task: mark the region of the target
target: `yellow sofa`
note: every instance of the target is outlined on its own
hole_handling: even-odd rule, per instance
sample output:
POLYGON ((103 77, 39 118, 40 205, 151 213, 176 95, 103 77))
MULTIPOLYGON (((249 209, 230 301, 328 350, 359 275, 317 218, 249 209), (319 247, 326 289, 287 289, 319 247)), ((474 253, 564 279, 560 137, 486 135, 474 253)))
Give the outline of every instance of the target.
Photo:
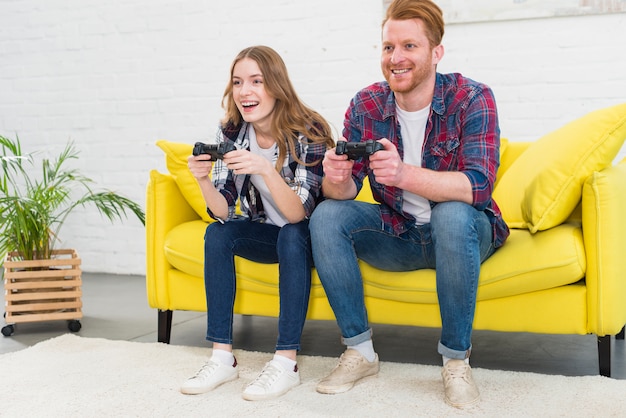
MULTIPOLYGON (((610 376, 611 335, 622 335, 626 316, 626 163, 612 164, 626 137, 626 103, 592 112, 533 142, 502 141, 500 168, 494 194, 512 231, 507 243, 484 263, 481 271, 474 327, 480 330, 561 334, 598 335, 599 374, 610 376)), ((151 170, 147 190, 146 235, 147 253, 147 295, 150 307, 158 309, 158 341, 169 343, 172 315, 175 310, 206 311, 203 278, 203 240, 208 218, 201 194, 185 163, 193 145, 160 140, 156 144, 165 152, 168 174, 151 170)), ((362 262, 366 301, 371 323, 440 327, 440 319, 435 287, 435 271, 431 270, 398 273, 380 271, 362 262)), ((235 312, 247 315, 278 316, 278 298, 277 265, 265 265, 238 258, 236 264, 238 284, 235 312)), ((335 320, 319 280, 314 271, 308 318, 335 320)), ((372 201, 367 183, 358 198, 372 201)))

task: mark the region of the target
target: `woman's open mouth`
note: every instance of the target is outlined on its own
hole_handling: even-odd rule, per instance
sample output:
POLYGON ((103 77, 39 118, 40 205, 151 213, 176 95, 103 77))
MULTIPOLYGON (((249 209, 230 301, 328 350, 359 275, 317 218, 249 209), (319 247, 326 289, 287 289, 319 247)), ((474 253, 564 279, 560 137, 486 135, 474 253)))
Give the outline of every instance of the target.
POLYGON ((259 105, 259 102, 255 101, 242 101, 241 104, 245 111, 249 111, 254 109, 255 107, 259 105))

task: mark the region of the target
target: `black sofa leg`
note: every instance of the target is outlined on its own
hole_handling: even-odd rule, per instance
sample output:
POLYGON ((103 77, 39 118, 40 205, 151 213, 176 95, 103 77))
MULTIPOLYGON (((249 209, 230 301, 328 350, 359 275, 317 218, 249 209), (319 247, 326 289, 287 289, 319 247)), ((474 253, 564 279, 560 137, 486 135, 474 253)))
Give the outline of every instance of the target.
POLYGON ((611 375, 611 335, 607 335, 605 336, 597 336, 598 346, 599 374, 603 376, 610 377, 611 375))
POLYGON ((170 342, 171 330, 173 311, 169 310, 158 310, 158 342, 169 344, 170 342))
POLYGON ((625 329, 626 327, 623 327, 620 332, 616 335, 616 339, 624 340, 625 338, 625 329))

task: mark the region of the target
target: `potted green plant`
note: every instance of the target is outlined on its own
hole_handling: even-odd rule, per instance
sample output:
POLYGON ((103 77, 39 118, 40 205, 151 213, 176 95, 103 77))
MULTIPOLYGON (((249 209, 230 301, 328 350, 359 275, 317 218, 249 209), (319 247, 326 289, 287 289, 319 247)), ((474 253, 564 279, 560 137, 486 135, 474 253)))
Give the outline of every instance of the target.
POLYGON ((13 323, 44 320, 67 319, 71 331, 80 330, 81 305, 80 298, 80 261, 74 249, 57 249, 60 231, 71 212, 77 207, 93 205, 103 215, 111 221, 124 219, 130 211, 145 225, 145 214, 141 207, 130 199, 108 190, 97 191, 92 188, 93 181, 76 170, 66 167, 68 162, 79 157, 73 142, 69 141, 59 155, 53 160, 41 158, 41 172, 37 172, 35 156, 23 152, 19 137, 14 140, 0 135, 2 174, 0 185, 0 254, 4 269, 6 321, 8 325, 2 328, 2 335, 11 335, 14 330, 13 323))

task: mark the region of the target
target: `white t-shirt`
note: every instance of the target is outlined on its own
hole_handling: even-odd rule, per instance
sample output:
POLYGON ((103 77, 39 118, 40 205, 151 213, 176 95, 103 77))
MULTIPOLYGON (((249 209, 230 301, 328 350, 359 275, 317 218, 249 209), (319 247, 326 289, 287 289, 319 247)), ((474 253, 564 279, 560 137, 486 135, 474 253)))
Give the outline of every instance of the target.
MULTIPOLYGON (((396 109, 401 129, 402 142, 404 149, 404 162, 412 165, 421 167, 422 163, 422 150, 425 138, 425 132, 430 110, 430 105, 422 109, 414 112, 405 111, 396 106, 396 109)), ((431 209, 429 201, 423 197, 407 191, 403 191, 403 210, 415 217, 418 224, 430 223, 431 209)))
MULTIPOLYGON (((266 223, 281 227, 288 223, 287 219, 284 217, 278 209, 272 196, 270 191, 261 175, 253 174, 251 177, 251 182, 260 193, 263 204, 263 208, 266 214, 266 223)), ((274 165, 275 163, 275 157, 277 150, 277 145, 273 144, 270 148, 261 148, 258 144, 255 131, 251 125, 250 130, 250 151, 255 154, 263 156, 274 165)))

